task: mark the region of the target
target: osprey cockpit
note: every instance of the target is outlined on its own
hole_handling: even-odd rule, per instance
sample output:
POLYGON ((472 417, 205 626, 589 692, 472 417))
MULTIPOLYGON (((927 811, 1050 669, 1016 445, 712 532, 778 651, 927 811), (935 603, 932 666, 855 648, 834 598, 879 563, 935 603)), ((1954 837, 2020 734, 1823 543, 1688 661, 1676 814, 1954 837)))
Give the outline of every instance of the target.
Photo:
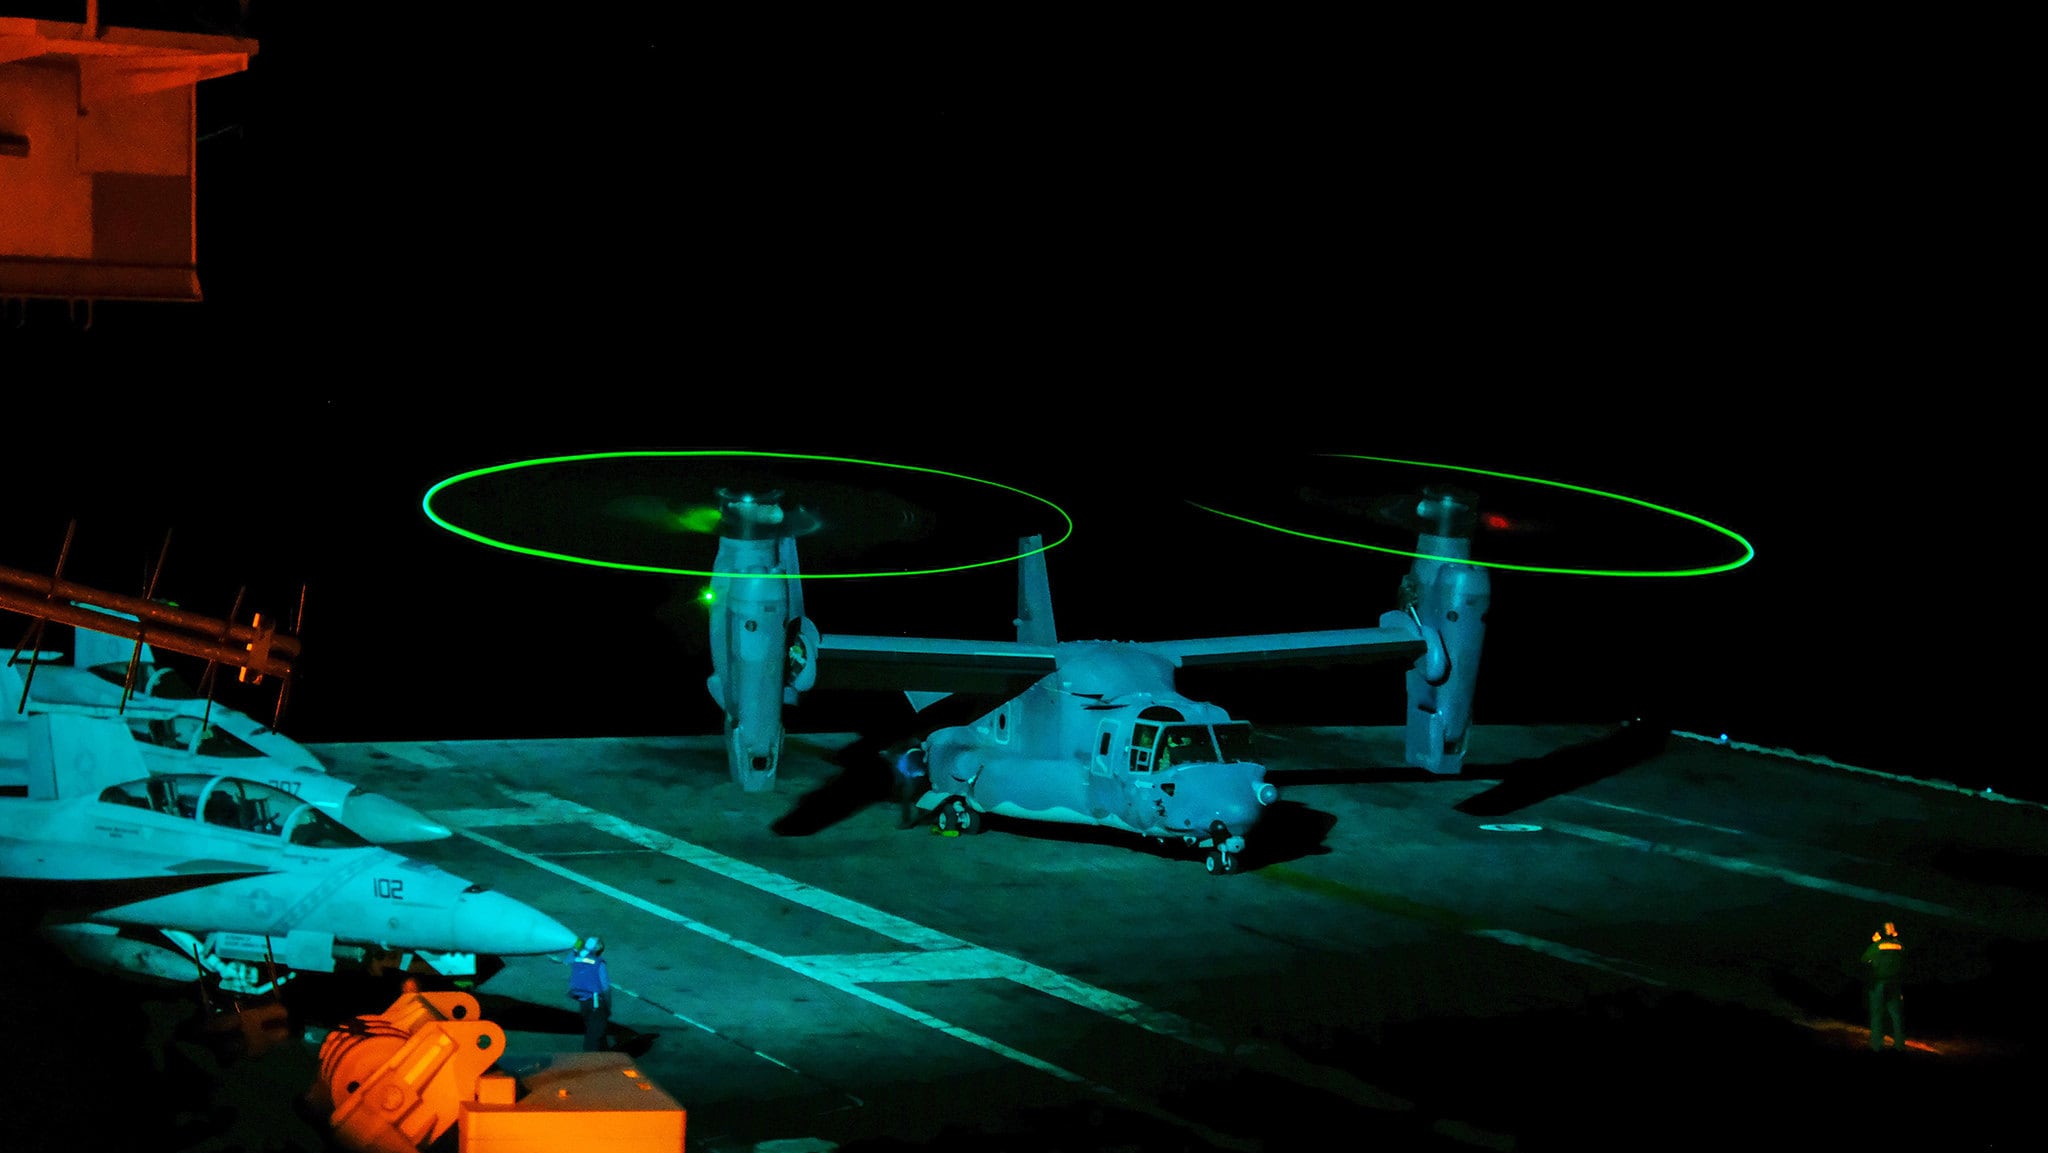
POLYGON ((1248 722, 1234 721, 1211 723, 1165 723, 1141 719, 1134 724, 1130 749, 1130 769, 1135 772, 1163 771, 1176 765, 1201 762, 1232 763, 1251 760, 1252 727, 1248 722))

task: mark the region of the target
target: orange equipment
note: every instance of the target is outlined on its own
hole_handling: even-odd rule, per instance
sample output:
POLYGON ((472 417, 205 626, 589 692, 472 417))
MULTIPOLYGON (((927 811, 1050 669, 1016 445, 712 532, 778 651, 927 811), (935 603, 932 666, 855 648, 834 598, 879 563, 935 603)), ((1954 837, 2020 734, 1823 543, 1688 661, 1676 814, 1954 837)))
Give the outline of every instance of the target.
POLYGON ((409 992, 398 998, 384 1014, 360 1017, 327 1035, 320 1049, 320 1078, 306 1096, 317 1109, 330 1110, 335 1142, 351 1153, 419 1153, 456 1127, 461 1153, 544 1153, 567 1149, 600 1149, 610 1153, 683 1153, 686 1113, 673 1098, 642 1076, 624 1053, 554 1053, 521 1080, 492 1068, 504 1053, 503 1029, 480 1018, 477 999, 461 992, 409 992))

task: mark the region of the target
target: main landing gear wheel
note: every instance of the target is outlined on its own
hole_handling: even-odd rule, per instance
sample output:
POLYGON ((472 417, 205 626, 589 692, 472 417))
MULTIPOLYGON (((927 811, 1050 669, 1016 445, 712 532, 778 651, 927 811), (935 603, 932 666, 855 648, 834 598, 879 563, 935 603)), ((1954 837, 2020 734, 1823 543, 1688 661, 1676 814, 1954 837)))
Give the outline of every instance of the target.
POLYGON ((1226 853, 1212 848, 1205 857, 1205 867, 1211 875, 1223 875, 1236 873, 1241 869, 1240 858, 1235 854, 1226 853))
POLYGON ((954 798, 939 808, 937 815, 937 826, 941 832, 954 832, 964 835, 978 834, 984 830, 985 822, 982 814, 968 807, 964 801, 954 798))

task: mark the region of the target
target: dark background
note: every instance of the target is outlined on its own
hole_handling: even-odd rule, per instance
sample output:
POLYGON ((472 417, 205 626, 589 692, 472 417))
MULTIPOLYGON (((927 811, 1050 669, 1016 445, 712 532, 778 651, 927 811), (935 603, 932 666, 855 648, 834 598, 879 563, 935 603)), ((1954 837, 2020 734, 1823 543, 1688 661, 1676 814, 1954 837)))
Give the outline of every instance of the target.
MULTIPOLYGON (((1062 637, 1130 640, 1372 625, 1392 603, 1403 559, 1262 532, 1194 509, 1179 495, 1252 458, 1265 476, 1321 467, 1307 447, 1462 463, 1564 479, 1682 509, 1742 533, 1757 557, 1735 572, 1649 581, 1497 571, 1477 706, 1481 722, 1612 721, 1647 714, 1676 727, 1823 754, 1894 771, 1971 781, 2004 768, 1989 757, 1959 756, 1957 703, 1942 688, 1967 685, 1968 649, 1959 641, 1942 556, 1896 524, 1922 483, 1810 430, 1721 439, 1645 424, 1567 442, 1541 428, 1475 422, 1479 437, 1375 432, 1372 408, 1361 407, 1354 429, 1243 429, 1219 411, 1206 441, 1155 428, 1138 440, 1175 449, 1133 462, 1125 432, 1044 434, 1022 416, 995 440, 987 422, 924 414, 889 438, 824 432, 800 420, 787 438, 743 440, 695 426, 682 410, 731 414, 739 402, 552 408, 546 421, 503 426, 487 404, 460 416, 427 416, 415 405, 328 400, 286 406, 290 421, 249 434, 203 421, 152 425, 168 442, 128 456, 71 434, 15 459, 25 484, 7 517, 6 564, 47 572, 72 516, 80 522, 66 576, 115 591, 139 593, 168 531, 174 534, 158 591, 192 609, 223 615, 244 586, 245 608, 288 617, 305 587, 304 652, 284 726, 305 741, 716 732, 695 580, 573 565, 489 549, 433 527, 419 507, 426 488, 459 471, 538 455, 608 449, 728 448, 825 453, 965 472, 1044 495, 1074 517, 1074 535, 1047 558, 1062 637)), ((1013 635, 1014 566, 935 576, 806 582, 807 610, 825 631, 1002 638, 1013 635)), ((1214 675, 1189 685, 1255 722, 1328 724, 1397 723, 1403 697, 1395 668, 1214 675)), ((986 486, 878 468, 877 494, 907 494, 936 520, 926 542, 939 557, 994 557, 1017 532, 1058 530, 1040 506, 986 486)), ((1502 481, 1487 486, 1540 523, 1583 514, 1612 542, 1641 534, 1645 568, 1683 557, 1732 558, 1733 542, 1696 525, 1665 532, 1652 514, 1502 481)), ((793 729, 857 729, 874 699, 815 694, 789 717, 793 729)), ((537 486, 518 512, 541 535, 593 512, 537 486)), ((1572 566, 1586 537, 1503 540, 1511 555, 1572 566)), ((712 538, 686 536, 660 563, 711 568, 712 538)), ((813 573, 834 556, 830 523, 804 545, 813 573)), ((679 502, 711 487, 679 462, 679 502)), ((272 698, 236 685, 235 704, 262 713, 272 698)))
MULTIPOLYGON (((1471 28, 861 24, 446 9, 394 18, 318 6, 141 4, 104 7, 105 22, 245 33, 263 43, 248 72, 200 85, 200 305, 101 304, 85 332, 39 301, 6 339, 10 480, 0 561, 46 570, 74 516, 73 578, 132 592, 174 527, 162 592, 216 613, 247 583, 252 607, 287 613, 306 585, 305 657, 284 727, 305 740, 711 731, 707 659, 670 581, 492 553, 428 526, 419 495, 450 473, 538 454, 630 448, 800 451, 949 469, 1041 493, 1074 514, 1077 532, 1049 561, 1062 636, 1135 639, 1371 624, 1391 602, 1401 560, 1258 534, 1187 507, 1232 467, 1281 478, 1319 452, 1363 453, 1553 477, 1682 509, 1743 533, 1758 557, 1735 573, 1651 582, 1499 573, 1477 712, 1482 723, 1635 717, 1924 776, 2026 787, 2004 735, 2017 495, 2015 437, 1986 348, 2013 310, 1984 289, 2002 164, 1975 109, 1996 99, 1996 72, 1966 76, 1933 35, 1906 49, 1852 29, 1471 28)), ((1001 566, 958 577, 811 583, 809 610, 827 631, 1007 636, 1013 577, 1001 566)), ((1392 723, 1400 714, 1399 675, 1383 670, 1204 681, 1235 714, 1273 723, 1392 723)), ((1641 532, 1652 555, 1692 545, 1570 499, 1534 507, 1604 547, 1641 532)), ((976 547, 1042 526, 969 500, 943 511, 976 547)), ((810 699, 790 720, 797 728, 849 729, 878 701, 810 699)))

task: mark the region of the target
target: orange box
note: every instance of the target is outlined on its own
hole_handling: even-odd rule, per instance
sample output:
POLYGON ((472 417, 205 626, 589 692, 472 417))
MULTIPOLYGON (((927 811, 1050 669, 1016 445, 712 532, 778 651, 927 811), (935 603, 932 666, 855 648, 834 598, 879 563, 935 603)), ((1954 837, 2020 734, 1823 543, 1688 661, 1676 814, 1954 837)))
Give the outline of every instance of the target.
MULTIPOLYGON (((556 1054, 546 1067, 523 1077, 524 1095, 509 1103, 483 1100, 462 1103, 457 1123, 460 1153, 556 1153, 564 1149, 601 1149, 609 1153, 680 1153, 684 1150, 686 1113, 679 1103, 638 1071, 629 1057, 618 1052, 556 1054)), ((502 1074, 479 1079, 478 1097, 502 1095, 503 1089, 485 1086, 502 1074)))

